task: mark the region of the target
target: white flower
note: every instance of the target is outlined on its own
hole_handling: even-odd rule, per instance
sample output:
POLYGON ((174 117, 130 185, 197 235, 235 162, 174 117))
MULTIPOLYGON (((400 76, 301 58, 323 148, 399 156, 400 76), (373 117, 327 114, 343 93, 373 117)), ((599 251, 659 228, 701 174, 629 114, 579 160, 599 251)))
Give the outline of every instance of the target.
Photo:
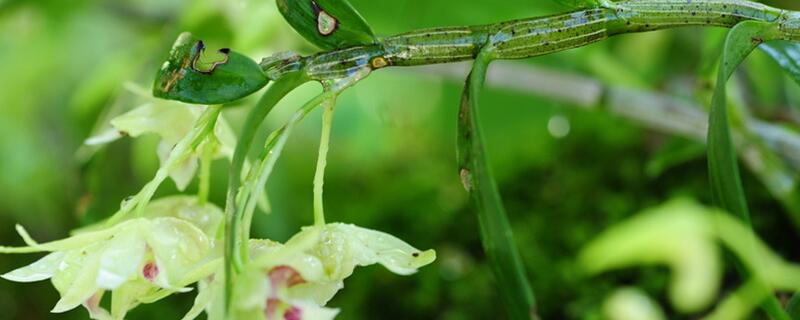
MULTIPOLYGON (((202 113, 203 107, 171 101, 166 101, 149 98, 147 102, 132 110, 114 118, 110 122, 112 127, 107 130, 88 138, 84 143, 88 145, 98 145, 111 142, 125 136, 138 137, 152 132, 162 138, 157 148, 157 154, 162 166, 168 157, 171 150, 181 139, 187 135, 202 113)), ((214 129, 214 134, 218 143, 218 148, 212 150, 215 158, 223 157, 232 158, 236 141, 234 133, 224 118, 220 116, 214 129)), ((169 173, 179 190, 184 190, 194 176, 197 170, 200 151, 205 147, 211 147, 206 143, 196 149, 195 153, 173 169, 169 173)), ((130 87, 131 91, 137 92, 142 90, 136 87, 130 87)))

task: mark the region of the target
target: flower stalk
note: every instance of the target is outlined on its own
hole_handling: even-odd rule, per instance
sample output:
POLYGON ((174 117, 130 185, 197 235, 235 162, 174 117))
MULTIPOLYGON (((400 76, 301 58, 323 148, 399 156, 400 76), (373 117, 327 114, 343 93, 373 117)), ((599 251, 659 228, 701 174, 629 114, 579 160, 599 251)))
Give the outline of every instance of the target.
POLYGON ((335 96, 323 102, 324 108, 323 110, 321 135, 317 163, 315 172, 313 188, 313 201, 314 225, 320 226, 325 224, 323 204, 323 192, 324 176, 327 160, 327 156, 329 147, 333 116, 335 105, 335 96))

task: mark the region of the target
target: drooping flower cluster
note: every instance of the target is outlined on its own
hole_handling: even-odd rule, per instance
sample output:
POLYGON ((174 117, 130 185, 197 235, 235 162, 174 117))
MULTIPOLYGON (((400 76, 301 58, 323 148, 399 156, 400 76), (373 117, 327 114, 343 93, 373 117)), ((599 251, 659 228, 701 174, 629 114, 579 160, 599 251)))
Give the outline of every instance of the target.
MULTIPOLYGON (((252 259, 234 281, 235 287, 232 300, 232 316, 237 319, 293 320, 298 319, 333 319, 339 310, 323 307, 343 286, 343 280, 352 274, 356 266, 380 264, 396 274, 405 275, 415 273, 417 269, 434 261, 436 253, 432 250, 422 251, 389 234, 348 224, 331 223, 321 226, 306 227, 284 244, 266 240, 251 240, 249 244, 252 259)), ((221 270, 212 279, 201 281, 200 292, 193 308, 185 319, 193 318, 205 309, 211 319, 223 319, 221 305, 223 280, 221 270)))
POLYGON ((210 259, 215 248, 215 237, 222 221, 222 211, 212 204, 199 205, 195 197, 178 196, 157 200, 148 205, 144 216, 123 221, 111 227, 76 234, 66 239, 41 244, 33 241, 22 228, 17 228, 29 246, 16 248, 2 247, 0 252, 51 252, 31 265, 3 274, 4 279, 21 282, 29 282, 49 279, 62 296, 51 312, 57 313, 67 311, 83 304, 95 319, 123 318, 126 312, 141 303, 154 302, 172 293, 192 290, 188 286, 211 273, 219 262, 210 259), (99 306, 100 299, 106 290, 112 292, 114 304, 111 314, 99 306))
MULTIPOLYGON (((18 228, 28 247, 1 247, 0 252, 10 253, 33 252, 51 252, 32 264, 4 274, 3 278, 21 283, 50 279, 62 297, 51 312, 65 312, 83 304, 93 319, 122 319, 129 310, 140 304, 154 302, 174 293, 190 291, 193 283, 198 282, 199 292, 194 305, 184 319, 193 319, 205 310, 211 319, 223 319, 224 312, 222 308, 224 273, 220 238, 216 237, 220 229, 223 213, 212 204, 199 205, 195 197, 177 196, 154 201, 147 206, 145 216, 123 221, 112 227, 77 234, 66 239, 45 243, 35 243, 22 228, 18 228), (101 297, 110 290, 113 303, 110 311, 100 305, 101 297)), ((343 281, 352 274, 356 266, 365 266, 378 263, 397 274, 408 275, 436 259, 434 250, 420 251, 390 234, 341 223, 333 223, 322 226, 306 227, 284 244, 268 240, 250 239, 251 260, 234 281, 232 316, 236 319, 333 319, 339 311, 324 306, 343 286, 343 281)))
MULTIPOLYGON (((146 98, 146 103, 111 120, 112 127, 86 140, 87 145, 101 145, 125 136, 137 137, 149 133, 157 134, 161 140, 157 151, 161 165, 155 177, 106 221, 77 230, 70 238, 37 244, 20 225, 18 231, 26 243, 27 247, 0 247, 0 253, 50 252, 32 264, 1 275, 6 279, 19 282, 50 280, 61 295, 52 312, 64 312, 82 305, 93 319, 123 319, 128 311, 140 304, 155 302, 171 294, 190 291, 196 282, 199 291, 194 305, 184 319, 192 319, 205 311, 210 319, 333 319, 339 311, 324 306, 343 286, 343 281, 352 274, 356 266, 380 264, 397 274, 406 275, 433 261, 436 255, 432 250, 420 251, 392 235, 347 224, 336 223, 306 227, 284 244, 269 240, 249 239, 250 258, 233 278, 228 310, 224 310, 226 296, 223 245, 223 211, 207 202, 208 174, 202 175, 198 196, 174 196, 150 201, 159 185, 170 176, 180 191, 184 190, 198 172, 198 160, 207 165, 216 157, 232 158, 236 142, 231 129, 220 114, 220 107, 200 107, 146 98), (112 294, 109 308, 100 305, 107 292, 112 294)), ((263 208, 266 201, 256 201, 263 208)), ((245 161, 244 172, 250 171, 245 161)))

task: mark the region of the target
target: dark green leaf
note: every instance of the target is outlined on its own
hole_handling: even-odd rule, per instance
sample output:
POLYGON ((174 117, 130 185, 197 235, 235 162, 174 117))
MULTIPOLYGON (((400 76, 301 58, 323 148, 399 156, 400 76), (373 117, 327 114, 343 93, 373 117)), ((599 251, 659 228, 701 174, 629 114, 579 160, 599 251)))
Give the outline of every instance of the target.
POLYGON ((200 104, 220 104, 230 102, 245 97, 265 86, 269 80, 256 62, 241 54, 225 49, 219 50, 220 56, 218 60, 204 62, 202 57, 204 49, 203 42, 194 38, 190 33, 183 33, 178 38, 173 46, 169 57, 157 74, 153 87, 153 95, 162 98, 200 104))
POLYGON ((739 64, 759 45, 774 36, 777 28, 772 24, 753 21, 748 21, 736 25, 729 33, 726 39, 720 64, 716 88, 712 100, 709 122, 708 141, 708 157, 712 194, 717 205, 746 220, 750 220, 739 172, 736 153, 732 144, 727 111, 726 92, 726 83, 739 64))
POLYGON ((774 41, 770 41, 761 45, 760 49, 772 57, 784 70, 791 77, 800 85, 800 43, 796 43, 783 40, 776 40, 774 41))
POLYGON ((511 319, 531 319, 535 314, 535 300, 517 247, 514 241, 512 230, 487 161, 484 146, 484 141, 478 121, 478 102, 480 90, 484 83, 489 60, 482 52, 476 59, 463 92, 459 114, 458 131, 458 154, 461 180, 465 188, 469 193, 472 207, 477 211, 482 244, 495 278, 498 291, 506 306, 511 319))
POLYGON ((307 40, 320 48, 327 50, 375 43, 377 41, 370 27, 359 13, 345 0, 276 0, 280 12, 293 28, 307 40))
MULTIPOLYGON (((716 205, 737 216, 749 225, 750 221, 746 198, 744 193, 737 161, 737 156, 731 139, 730 124, 727 112, 726 89, 726 82, 741 63, 753 50, 764 42, 774 39, 778 36, 778 29, 775 24, 753 21, 747 21, 738 24, 730 30, 726 38, 719 67, 716 87, 714 93, 709 117, 708 140, 708 159, 712 196, 716 205)), ((771 297, 762 302, 762 308, 774 319, 788 319, 788 315, 783 311, 775 297, 771 297)), ((740 272, 747 273, 740 267, 740 272)))

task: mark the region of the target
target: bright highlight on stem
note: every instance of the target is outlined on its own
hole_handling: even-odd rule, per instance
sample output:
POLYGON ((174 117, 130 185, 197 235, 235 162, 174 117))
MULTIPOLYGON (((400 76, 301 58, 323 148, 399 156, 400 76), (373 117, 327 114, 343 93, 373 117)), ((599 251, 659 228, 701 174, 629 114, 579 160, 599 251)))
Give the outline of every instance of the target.
POLYGON ((335 106, 335 96, 323 102, 324 108, 323 112, 322 127, 318 156, 314 180, 313 193, 314 197, 313 201, 314 209, 314 224, 320 226, 325 224, 325 220, 323 206, 323 194, 324 174, 326 165, 330 139, 330 134, 332 126, 333 113, 335 106))

